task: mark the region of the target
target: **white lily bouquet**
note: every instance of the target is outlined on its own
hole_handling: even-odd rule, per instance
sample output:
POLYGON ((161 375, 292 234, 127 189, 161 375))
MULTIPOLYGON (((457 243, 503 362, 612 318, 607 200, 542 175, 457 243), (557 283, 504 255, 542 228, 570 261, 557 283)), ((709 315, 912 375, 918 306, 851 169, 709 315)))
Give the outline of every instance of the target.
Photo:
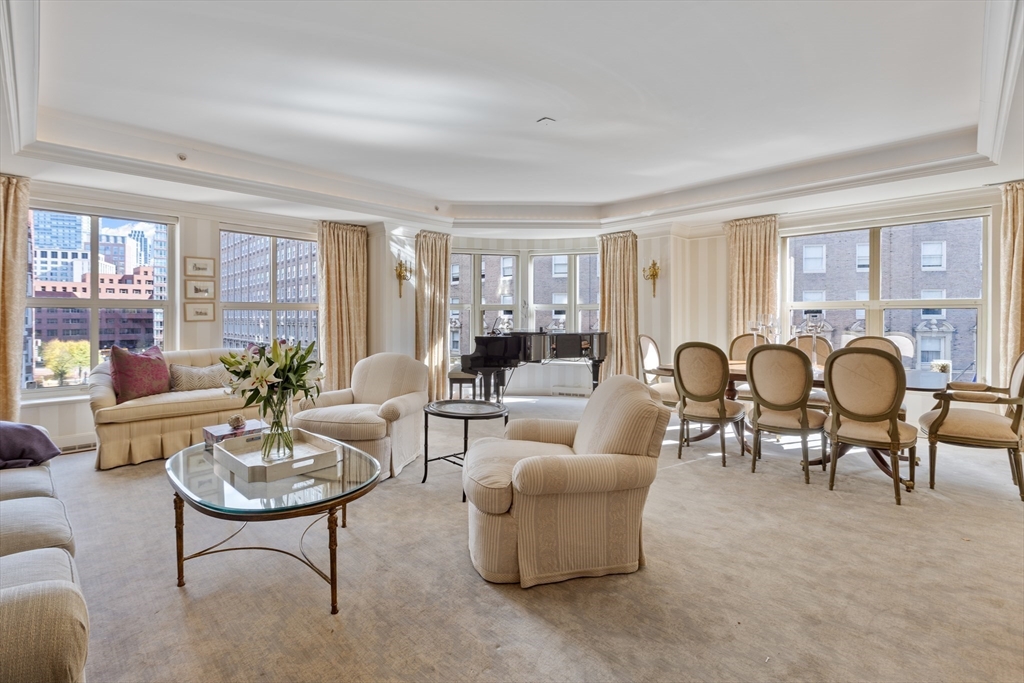
POLYGON ((320 382, 323 378, 322 365, 313 355, 314 343, 310 343, 308 347, 275 340, 269 347, 252 345, 240 352, 231 352, 219 359, 234 379, 230 384, 231 394, 245 396, 245 406, 258 405, 261 418, 270 426, 265 432, 262 447, 263 459, 269 461, 291 457, 295 449, 290 424, 294 400, 300 394, 305 398, 315 399, 320 393, 320 382))

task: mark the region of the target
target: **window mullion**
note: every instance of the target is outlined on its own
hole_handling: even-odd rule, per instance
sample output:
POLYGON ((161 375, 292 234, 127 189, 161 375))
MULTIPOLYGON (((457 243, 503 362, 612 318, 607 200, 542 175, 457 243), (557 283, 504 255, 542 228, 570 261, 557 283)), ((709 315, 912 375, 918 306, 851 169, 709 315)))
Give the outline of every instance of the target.
POLYGON ((877 336, 883 336, 884 328, 884 313, 880 304, 881 282, 881 228, 870 228, 869 237, 869 292, 867 305, 865 309, 865 330, 868 335, 877 336))

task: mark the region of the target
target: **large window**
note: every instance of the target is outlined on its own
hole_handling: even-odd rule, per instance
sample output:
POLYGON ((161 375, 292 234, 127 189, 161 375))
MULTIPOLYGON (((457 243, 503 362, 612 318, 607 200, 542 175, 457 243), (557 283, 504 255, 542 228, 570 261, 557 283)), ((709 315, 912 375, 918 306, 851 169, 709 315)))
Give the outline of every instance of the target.
POLYGON ((598 331, 598 305, 600 290, 597 253, 535 254, 520 250, 517 254, 456 253, 451 254, 452 272, 464 276, 450 280, 449 346, 453 363, 458 362, 457 352, 467 354, 474 350, 473 337, 493 331, 516 329, 582 331, 598 331), (526 278, 521 277, 521 259, 529 258, 526 278))
POLYGON ((951 360, 953 379, 969 380, 976 377, 979 359, 978 322, 985 314, 987 303, 982 295, 984 261, 979 269, 977 255, 985 253, 986 218, 970 217, 922 223, 789 237, 785 242, 787 281, 788 333, 804 332, 806 325, 804 310, 827 307, 824 333, 837 349, 855 336, 874 335, 890 337, 902 350, 905 367, 912 370, 928 370, 932 360, 951 360), (824 258, 826 250, 834 266, 827 274, 807 268, 809 253, 814 267, 818 253, 824 258))
POLYGON ((536 255, 532 256, 531 289, 531 309, 534 329, 590 332, 598 330, 598 305, 600 290, 598 274, 598 255, 591 254, 536 255))
POLYGON ((155 345, 163 348, 167 294, 168 224, 93 214, 80 214, 34 209, 30 210, 27 293, 22 361, 22 385, 25 389, 58 387, 85 383, 89 370, 108 354, 113 345, 136 351, 155 345))
POLYGON ((473 349, 472 337, 492 331, 507 330, 517 327, 517 302, 519 296, 517 270, 518 257, 513 255, 453 253, 451 257, 451 270, 453 274, 450 285, 449 346, 453 363, 459 362, 456 352, 471 353, 473 349), (469 277, 470 273, 479 273, 479 277, 469 277), (457 277, 461 273, 467 277, 457 277))
POLYGON ((284 238, 222 230, 220 234, 220 295, 224 347, 241 348, 251 343, 265 344, 274 339, 284 339, 303 345, 317 341, 317 246, 315 241, 284 238))

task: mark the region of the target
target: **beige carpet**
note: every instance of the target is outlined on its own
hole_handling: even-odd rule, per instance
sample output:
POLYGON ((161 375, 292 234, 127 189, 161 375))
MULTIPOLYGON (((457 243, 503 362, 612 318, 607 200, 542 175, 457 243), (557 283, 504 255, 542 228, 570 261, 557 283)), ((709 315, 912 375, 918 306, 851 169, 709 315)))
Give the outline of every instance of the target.
MULTIPOLYGON (((421 485, 422 459, 349 507, 349 528, 339 532, 340 615, 329 615, 329 586, 293 559, 275 553, 243 551, 195 559, 185 565, 187 587, 176 588, 172 494, 160 461, 103 472, 93 471, 93 452, 61 457, 54 462, 55 479, 76 531, 78 565, 92 621, 87 676, 92 683, 123 681, 999 681, 1024 681, 1024 505, 1012 484, 1006 452, 941 448, 936 491, 928 490, 926 445, 917 490, 895 506, 890 483, 861 452, 839 461, 836 491, 828 492, 826 474, 816 469, 807 487, 798 466, 800 452, 770 441, 756 475, 729 438, 729 468, 720 467, 717 438, 699 443, 676 460, 677 421, 673 419, 644 516, 648 566, 635 574, 572 581, 528 589, 488 584, 478 577, 468 559, 466 513, 457 466, 434 462, 428 482, 421 485)), ((295 549, 305 521, 252 523, 235 541, 295 549)), ((511 399, 512 416, 570 417, 582 412, 582 398, 511 399)), ((186 510, 185 539, 187 552, 215 543, 236 526, 186 510)), ((452 450, 461 442, 461 422, 433 419, 431 445, 452 450)), ((308 553, 327 567, 326 524, 321 521, 307 537, 308 553)), ((472 423, 470 438, 501 433, 501 420, 472 423)))

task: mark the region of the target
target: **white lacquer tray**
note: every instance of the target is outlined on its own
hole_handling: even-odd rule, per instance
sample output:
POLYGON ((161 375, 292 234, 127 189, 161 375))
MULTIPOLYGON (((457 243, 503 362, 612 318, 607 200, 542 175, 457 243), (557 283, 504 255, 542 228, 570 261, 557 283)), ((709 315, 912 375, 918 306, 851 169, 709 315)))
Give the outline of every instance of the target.
POLYGON ((261 450, 264 436, 260 434, 227 439, 214 445, 213 453, 214 461, 248 482, 271 482, 317 470, 336 464, 340 457, 340 444, 333 440, 299 429, 293 429, 294 454, 292 458, 268 463, 263 461, 261 450))

